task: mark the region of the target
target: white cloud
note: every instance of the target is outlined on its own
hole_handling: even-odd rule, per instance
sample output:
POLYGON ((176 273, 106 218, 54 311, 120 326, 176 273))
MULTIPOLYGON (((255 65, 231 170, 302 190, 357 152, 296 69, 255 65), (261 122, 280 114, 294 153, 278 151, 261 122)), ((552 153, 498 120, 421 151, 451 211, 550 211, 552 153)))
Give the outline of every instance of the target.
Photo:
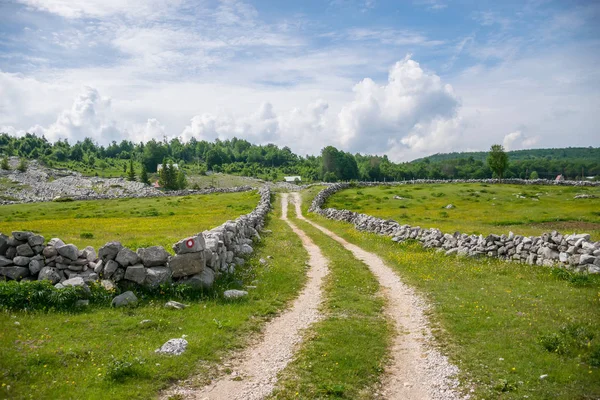
POLYGON ((341 109, 338 115, 340 142, 343 147, 352 151, 382 153, 394 146, 399 153, 403 145, 407 150, 424 151, 442 148, 455 140, 461 122, 455 119, 460 103, 451 86, 442 82, 439 76, 424 71, 417 62, 408 57, 398 62, 389 71, 388 85, 380 86, 368 77, 354 86, 355 99, 341 109))
POLYGON ((66 139, 74 141, 89 137, 96 141, 107 142, 124 138, 123 134, 117 127, 115 121, 110 118, 111 98, 101 97, 98 91, 91 87, 84 87, 80 95, 75 98, 70 108, 62 111, 58 116, 55 122, 46 129, 38 125, 31 127, 28 131, 33 132, 39 135, 44 135, 49 141, 55 141, 61 139, 66 139))
POLYGON ((504 136, 503 143, 505 150, 516 150, 525 148, 529 148, 535 145, 539 142, 539 136, 533 137, 527 137, 522 131, 518 130, 504 136))
POLYGON ((19 2, 33 9, 44 11, 67 18, 98 17, 105 17, 115 15, 120 15, 133 16, 145 18, 152 16, 158 16, 168 8, 177 6, 180 2, 179 0, 129 0, 125 1, 121 0, 16 0, 19 2))

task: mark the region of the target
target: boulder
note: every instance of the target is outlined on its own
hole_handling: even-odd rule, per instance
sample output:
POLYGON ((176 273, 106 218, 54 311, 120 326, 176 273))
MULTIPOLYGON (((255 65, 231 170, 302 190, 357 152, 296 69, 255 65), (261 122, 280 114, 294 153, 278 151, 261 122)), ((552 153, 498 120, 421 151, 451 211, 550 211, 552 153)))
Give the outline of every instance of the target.
POLYGON ((124 267, 137 264, 140 262, 140 257, 136 253, 131 250, 127 248, 123 248, 116 254, 115 261, 124 267))
POLYGON ((16 252, 16 247, 12 246, 8 247, 5 254, 6 258, 12 259, 13 258, 17 255, 16 252))
POLYGON ((59 282, 61 278, 58 272, 55 268, 47 267, 45 267, 40 270, 38 277, 38 280, 46 280, 50 281, 53 285, 59 282))
POLYGON ((98 253, 98 257, 106 262, 108 260, 114 260, 119 252, 123 247, 120 242, 116 241, 108 243, 104 246, 100 248, 98 253))
POLYGON ((103 277, 109 280, 112 276, 117 270, 119 266, 117 262, 109 259, 106 263, 105 267, 104 265, 103 277))
POLYGON ((79 253, 79 252, 76 246, 72 244, 68 244, 57 248, 58 254, 70 260, 74 261, 78 259, 79 253))
POLYGON ((127 291, 117 296, 112 300, 111 304, 113 307, 134 306, 138 303, 138 300, 134 293, 130 291, 127 291))
POLYGON ((210 289, 214 283, 215 277, 215 272, 210 268, 205 268, 201 273, 193 275, 183 280, 179 281, 180 284, 188 285, 196 289, 210 289))
POLYGON ((141 260, 144 266, 149 267, 153 267, 162 266, 166 265, 168 261, 170 256, 168 252, 161 246, 153 246, 146 248, 141 248, 137 249, 137 254, 141 260))
POLYGON ((43 236, 39 235, 33 235, 29 237, 28 237, 27 241, 30 246, 32 247, 39 246, 43 246, 45 239, 43 236))
POLYGON ((104 265, 102 260, 99 260, 95 263, 90 262, 90 268, 92 268, 93 269, 95 273, 99 275, 103 273, 104 269, 104 265))
POLYGON ((12 266, 10 267, 6 267, 0 268, 0 275, 6 276, 6 277, 10 279, 17 280, 24 278, 30 275, 30 273, 29 269, 25 267, 16 266, 12 266))
POLYGON ((3 267, 5 267, 13 265, 13 260, 11 259, 9 259, 3 256, 0 256, 0 268, 3 267))
POLYGON ((169 265, 172 271, 173 278, 176 278, 185 276, 194 275, 202 272, 205 267, 205 263, 204 252, 199 252, 197 253, 193 253, 179 254, 173 257, 170 262, 169 265))
POLYGON ((170 339, 158 349, 154 352, 161 354, 173 355, 177 356, 182 354, 186 350, 188 343, 185 339, 170 339))
POLYGON ((112 277, 112 279, 114 282, 118 282, 122 280, 124 278, 125 274, 125 269, 123 268, 118 268, 115 272, 112 277))
POLYGON ((44 266, 44 261, 42 260, 32 259, 29 264, 28 267, 30 271, 31 275, 35 275, 39 273, 44 266))
POLYGON ((144 285, 151 287, 156 287, 160 285, 169 281, 171 277, 172 273, 170 268, 163 266, 156 267, 146 268, 146 274, 145 278, 144 285))
POLYGON ((202 234, 198 234, 197 236, 189 237, 178 242, 173 245, 173 249, 176 254, 183 254, 200 252, 205 249, 205 242, 204 238, 202 234))
POLYGON ((54 246, 47 246, 43 249, 42 253, 46 259, 52 258, 57 256, 59 254, 54 246))
POLYGON ((29 244, 22 244, 16 247, 17 253, 18 256, 31 257, 35 255, 34 251, 33 250, 29 244))
POLYGON ((97 259, 97 255, 95 249, 91 246, 87 246, 82 252, 82 257, 85 258, 88 262, 92 262, 96 260, 97 259))
POLYGON ((13 231, 12 234, 15 239, 21 241, 27 241, 28 238, 34 234, 32 232, 20 231, 13 231))
POLYGON ((240 248, 239 254, 246 255, 248 255, 252 253, 253 252, 253 248, 249 245, 247 244, 243 244, 240 248))
POLYGON ((242 298, 248 295, 247 291, 232 289, 230 290, 226 290, 223 295, 227 299, 237 299, 242 298))
POLYGON ((579 263, 580 265, 589 264, 593 264, 596 259, 597 258, 591 255, 583 254, 580 257, 579 263))
POLYGON ((23 267, 28 266, 31 259, 30 257, 21 256, 17 256, 12 260, 15 265, 23 267))
POLYGON ((65 244, 61 239, 57 238, 53 238, 48 242, 48 246, 57 248, 60 247, 64 246, 65 244))
POLYGON ((140 285, 144 283, 146 275, 145 267, 141 264, 137 264, 139 265, 135 265, 127 267, 124 277, 126 279, 140 284, 140 285))

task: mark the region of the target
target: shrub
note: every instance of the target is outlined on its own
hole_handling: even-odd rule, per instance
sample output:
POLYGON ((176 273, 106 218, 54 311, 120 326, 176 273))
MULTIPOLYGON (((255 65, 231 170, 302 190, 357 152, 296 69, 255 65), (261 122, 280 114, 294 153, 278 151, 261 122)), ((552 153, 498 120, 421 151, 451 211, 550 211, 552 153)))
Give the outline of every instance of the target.
POLYGON ((8 161, 8 157, 5 156, 2 160, 0 167, 4 170, 10 170, 10 166, 8 161))
POLYGON ((10 281, 0 283, 0 307, 12 310, 29 309, 47 310, 52 309, 63 310, 73 308, 76 301, 83 297, 82 288, 72 287, 67 287, 63 289, 57 289, 48 281, 39 281, 23 282, 10 281))
POLYGON ((85 239, 92 239, 94 237, 93 233, 87 232, 83 232, 80 234, 80 238, 85 239))
POLYGON ((114 355, 112 359, 108 364, 105 378, 110 381, 122 382, 129 377, 140 376, 139 366, 144 365, 144 359, 137 357, 129 361, 114 358, 114 355))
POLYGON ((28 168, 28 164, 26 160, 27 159, 22 158, 21 159, 18 166, 17 165, 17 170, 21 172, 26 172, 27 168, 28 168))

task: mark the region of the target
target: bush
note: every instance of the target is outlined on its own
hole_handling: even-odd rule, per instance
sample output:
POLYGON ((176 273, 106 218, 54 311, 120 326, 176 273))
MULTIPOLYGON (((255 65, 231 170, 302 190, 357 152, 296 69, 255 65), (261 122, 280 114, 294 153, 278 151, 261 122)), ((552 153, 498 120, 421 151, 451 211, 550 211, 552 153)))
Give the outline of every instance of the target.
POLYGON ((94 237, 93 233, 87 232, 83 232, 80 234, 80 238, 85 239, 92 239, 94 237))
POLYGON ((17 170, 20 172, 26 172, 27 168, 28 168, 28 164, 26 160, 27 159, 22 158, 21 159, 18 166, 17 165, 17 170))
POLYGON ((63 289, 57 289, 48 281, 37 281, 25 282, 9 281, 0 283, 0 307, 12 310, 30 309, 45 310, 53 309, 62 310, 74 308, 75 302, 83 297, 83 293, 81 288, 73 287, 67 287, 63 289))
POLYGON ((0 167, 4 170, 10 170, 10 166, 8 161, 8 157, 5 156, 2 160, 0 167))

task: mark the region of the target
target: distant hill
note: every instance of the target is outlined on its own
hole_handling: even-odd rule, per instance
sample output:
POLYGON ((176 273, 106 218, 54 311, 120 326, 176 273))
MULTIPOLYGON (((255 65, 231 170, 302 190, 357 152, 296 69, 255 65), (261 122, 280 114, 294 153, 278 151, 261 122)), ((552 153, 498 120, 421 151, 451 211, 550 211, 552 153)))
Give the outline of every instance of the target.
MULTIPOLYGON (((567 148, 537 149, 518 150, 507 152, 510 161, 533 160, 537 159, 554 160, 575 160, 587 162, 600 163, 600 148, 586 147, 569 147, 567 148)), ((474 161, 479 161, 486 162, 488 151, 482 151, 480 152, 464 152, 442 153, 435 154, 430 156, 413 160, 411 163, 418 163, 427 160, 430 162, 436 162, 460 159, 468 159, 472 157, 474 161)))

